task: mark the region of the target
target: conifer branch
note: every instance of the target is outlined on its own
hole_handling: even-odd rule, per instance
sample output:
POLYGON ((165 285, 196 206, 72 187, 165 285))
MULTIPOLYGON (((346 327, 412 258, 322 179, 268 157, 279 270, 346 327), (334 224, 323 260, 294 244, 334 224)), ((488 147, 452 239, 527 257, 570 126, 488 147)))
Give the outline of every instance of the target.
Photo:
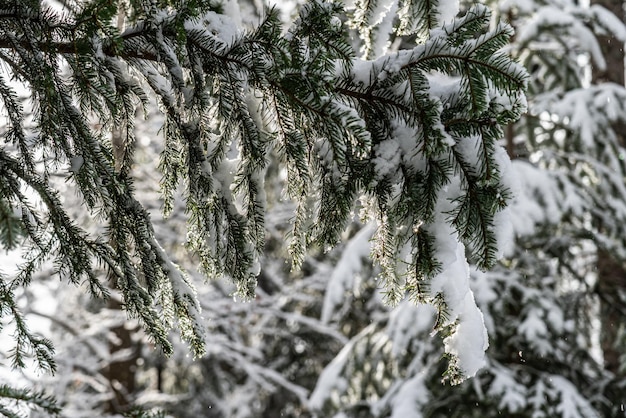
MULTIPOLYGON (((501 124, 517 119, 524 108, 520 98, 526 82, 526 72, 500 51, 512 32, 505 24, 488 31, 489 11, 481 6, 470 9, 465 16, 437 30, 437 1, 397 3, 403 14, 399 30, 422 36, 415 47, 371 61, 358 60, 342 26, 342 4, 315 0, 306 4, 286 35, 273 9, 255 30, 230 36, 219 33, 218 14, 205 4, 199 9, 132 5, 127 28, 120 32, 114 22, 119 12, 117 2, 86 3, 62 16, 50 9, 16 5, 0 13, 0 57, 18 80, 32 87, 34 127, 24 125, 25 113, 9 82, 0 78, 0 97, 8 112, 7 146, 0 148, 0 191, 8 191, 0 199, 0 244, 13 245, 24 236, 33 245, 18 280, 25 285, 45 259, 58 261, 58 272, 76 284, 85 279, 94 295, 107 294, 93 267, 101 261, 115 277, 128 313, 142 320, 151 337, 168 353, 173 348, 166 335, 175 318, 197 356, 204 352, 201 320, 192 285, 159 245, 148 211, 138 201, 132 176, 135 108, 155 96, 164 115, 161 189, 166 217, 173 211, 175 191, 182 182, 188 223, 187 248, 198 255, 201 268, 210 277, 226 275, 232 279, 240 296, 253 298, 265 239, 264 177, 275 148, 288 175, 288 193, 296 201, 290 250, 296 267, 303 261, 307 247, 314 244, 326 249, 339 241, 361 194, 376 202, 363 213, 379 223, 374 256, 382 267, 390 302, 397 303, 408 289, 416 300, 440 301, 438 308, 445 314, 445 301, 429 293, 429 282, 440 270, 433 228, 450 226, 485 265, 492 264, 496 246, 492 228, 494 214, 507 203, 493 159, 501 124), (75 224, 48 178, 60 171, 78 191, 87 211, 98 216, 103 232, 91 235, 75 224), (454 148, 469 134, 478 136, 483 151, 478 161, 467 161, 454 148), (436 212, 440 202, 456 198, 459 205, 446 221, 436 212), (38 213, 21 188, 32 190, 45 207, 38 213), (433 73, 452 80, 449 88, 437 90, 433 84, 433 73), (119 129, 120 144, 109 141, 109 130, 119 129), (493 97, 506 95, 512 105, 507 109, 493 97), (43 165, 35 160, 39 152, 46 154, 43 165)), ((369 46, 378 34, 373 21, 378 2, 371 0, 354 20, 369 46)))

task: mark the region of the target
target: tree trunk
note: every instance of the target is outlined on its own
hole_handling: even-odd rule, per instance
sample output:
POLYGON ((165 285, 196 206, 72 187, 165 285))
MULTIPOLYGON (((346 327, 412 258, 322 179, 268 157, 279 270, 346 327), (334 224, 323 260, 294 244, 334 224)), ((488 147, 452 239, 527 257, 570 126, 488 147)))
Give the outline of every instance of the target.
MULTIPOLYGON (((598 253, 597 290, 600 300, 601 330, 601 347, 603 352, 605 369, 616 375, 620 375, 620 359, 621 353, 617 346, 620 329, 623 325, 623 320, 619 308, 621 304, 619 295, 626 293, 626 269, 623 261, 617 259, 608 251, 600 249, 598 253)), ((606 61, 606 69, 601 70, 596 67, 592 68, 592 80, 593 84, 608 82, 624 85, 624 45, 612 35, 598 36, 599 42, 606 61)), ((592 4, 601 5, 616 15, 620 20, 624 21, 623 1, 617 0, 591 0, 592 4)), ((625 126, 613 126, 621 146, 626 145, 626 139, 623 134, 626 130, 625 126)))
MULTIPOLYGON (((132 396, 136 389, 136 372, 137 362, 139 355, 138 345, 133 340, 132 336, 136 329, 129 329, 123 325, 110 329, 111 335, 109 338, 109 352, 112 357, 124 350, 128 350, 127 354, 121 356, 120 360, 115 360, 110 362, 105 372, 105 375, 110 383, 113 395, 106 408, 106 412, 111 413, 119 413, 128 412, 132 404, 132 396)), ((121 310, 121 304, 111 297, 108 308, 121 310)))
POLYGON ((607 251, 601 250, 598 253, 598 267, 597 272, 598 276, 597 291, 600 298, 601 332, 601 346, 603 353, 605 369, 616 375, 620 375, 620 360, 621 352, 618 348, 616 343, 619 336, 620 327, 623 327, 623 317, 619 309, 621 302, 619 295, 626 291, 626 272, 622 263, 618 261, 607 251))

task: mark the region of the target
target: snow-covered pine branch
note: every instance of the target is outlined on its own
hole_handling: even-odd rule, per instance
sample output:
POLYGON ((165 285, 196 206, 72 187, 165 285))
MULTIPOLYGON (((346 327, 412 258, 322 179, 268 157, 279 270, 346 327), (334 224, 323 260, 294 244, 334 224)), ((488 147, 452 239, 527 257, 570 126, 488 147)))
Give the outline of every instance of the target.
MULTIPOLYGON (((58 11, 33 0, 6 2, 0 12, 0 58, 10 75, 28 89, 34 108, 29 125, 12 83, 2 81, 0 91, 9 119, 0 154, 1 206, 22 210, 22 233, 32 249, 14 285, 27 284, 39 265, 50 258, 58 264, 58 273, 74 282, 87 281, 96 294, 107 291, 94 272, 95 262, 105 265, 116 280, 128 312, 142 320, 151 336, 168 351, 172 351, 165 334, 172 321, 160 315, 156 297, 179 318, 197 356, 203 352, 197 305, 187 280, 157 242, 148 212, 136 198, 132 176, 135 107, 155 95, 166 118, 161 166, 165 210, 169 212, 176 187, 183 186, 189 227, 187 244, 209 277, 230 276, 242 297, 253 298, 264 239, 264 174, 274 149, 288 171, 289 195, 297 204, 291 248, 296 265, 311 244, 326 248, 338 242, 360 198, 368 201, 362 217, 377 224, 372 255, 381 265, 389 302, 397 304, 404 295, 437 304, 443 319, 437 327, 452 336, 476 308, 467 283, 464 241, 471 256, 485 269, 494 263, 497 245, 493 217, 507 205, 507 186, 501 181, 497 142, 502 135, 502 126, 517 119, 524 110, 525 71, 501 51, 512 31, 504 24, 489 30, 490 13, 484 5, 471 8, 458 20, 445 23, 432 18, 434 12, 399 3, 399 9, 409 10, 401 29, 430 33, 417 46, 367 61, 356 58, 342 22, 342 4, 319 0, 308 1, 286 34, 273 9, 254 30, 244 31, 210 2, 198 1, 176 6, 177 2, 127 3, 124 29, 116 27, 121 2, 85 1, 58 11), (70 219, 61 199, 47 178, 60 173, 76 185, 85 206, 100 221, 101 233, 88 233, 70 219), (108 136, 113 128, 122 130, 122 150, 114 149, 108 136), (480 151, 475 159, 461 154, 470 140, 480 151), (428 25, 415 25, 416 16, 429 21, 428 25)), ((460 362, 454 376, 475 373, 477 363, 460 362)), ((3 231, 14 231, 13 218, 5 216, 3 231)), ((13 245, 13 233, 0 236, 3 246, 13 245)))

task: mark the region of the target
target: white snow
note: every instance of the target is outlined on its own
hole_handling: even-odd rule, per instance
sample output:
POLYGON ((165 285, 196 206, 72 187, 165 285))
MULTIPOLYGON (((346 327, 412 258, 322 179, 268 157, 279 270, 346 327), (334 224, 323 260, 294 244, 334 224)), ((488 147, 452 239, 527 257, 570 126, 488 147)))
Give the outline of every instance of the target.
POLYGON ((347 244, 329 279, 324 298, 324 303, 322 308, 321 321, 326 324, 331 320, 336 308, 342 304, 346 298, 345 294, 355 288, 354 286, 359 284, 358 274, 363 268, 364 259, 367 259, 371 250, 370 240, 375 230, 375 224, 372 222, 361 229, 347 244))
MULTIPOLYGON (((496 257, 499 259, 506 255, 510 255, 513 252, 515 244, 514 238, 515 238, 513 222, 513 211, 510 204, 495 214, 494 219, 494 229, 496 237, 498 250, 496 257)), ((497 147, 494 154, 494 159, 500 174, 500 180, 504 187, 512 194, 514 198, 520 194, 520 182, 513 169, 511 161, 503 147, 497 147)))
POLYGON ((435 323, 436 312, 436 308, 429 304, 416 304, 407 299, 403 301, 394 309, 389 313, 389 322, 387 328, 387 332, 392 343, 392 353, 397 358, 402 358, 407 352, 412 343, 426 335, 430 334, 435 323))
POLYGON ((185 29, 188 31, 199 31, 214 38, 224 48, 229 45, 235 40, 239 33, 241 25, 237 24, 237 20, 241 20, 236 3, 233 1, 229 1, 226 7, 232 16, 217 13, 210 11, 197 18, 185 22, 185 29))
POLYGON ((561 9, 554 6, 546 6, 537 10, 531 19, 526 22, 523 27, 519 28, 517 42, 521 44, 537 39, 543 28, 550 27, 560 27, 568 31, 568 33, 577 39, 579 46, 590 54, 595 64, 600 71, 604 70, 606 66, 606 62, 602 53, 595 34, 587 27, 582 23, 580 19, 573 15, 571 10, 567 9, 561 9))
POLYGON ((550 173, 522 160, 514 160, 512 164, 512 171, 520 183, 519 192, 511 203, 510 208, 512 227, 516 236, 521 236, 533 234, 537 225, 547 221, 556 223, 560 216, 559 201, 563 197, 558 186, 550 173))
POLYGON ((593 4, 589 8, 589 13, 601 26, 605 28, 606 34, 613 36, 623 42, 626 42, 626 27, 624 23, 611 12, 601 5, 593 4))
POLYGON ((374 147, 375 157, 372 161, 374 165, 374 170, 378 178, 380 179, 393 176, 398 170, 400 166, 401 156, 400 148, 398 142, 394 139, 388 139, 381 142, 374 147))
POLYGON ((397 395, 392 401, 393 407, 391 418, 419 418, 423 417, 422 412, 423 406, 427 404, 429 399, 429 392, 424 380, 424 375, 418 374, 404 382, 397 395))
POLYGON ((376 324, 374 323, 364 328, 358 335, 351 339, 333 359, 329 365, 325 367, 318 379, 314 390, 310 396, 308 401, 308 405, 311 410, 321 410, 326 400, 330 398, 334 392, 342 392, 347 388, 348 383, 342 375, 343 369, 351 357, 355 344, 360 340, 359 336, 371 333, 376 324))
POLYGON ((70 164, 69 171, 74 174, 78 174, 78 173, 82 167, 84 162, 84 159, 82 155, 76 155, 70 159, 70 164))
POLYGON ((470 285, 469 277, 470 273, 469 265, 465 256, 465 247, 459 240, 458 235, 446 221, 446 214, 451 208, 451 203, 448 199, 454 195, 454 191, 459 185, 449 185, 448 196, 440 196, 436 210, 437 215, 434 224, 428 225, 427 230, 435 237, 436 255, 442 266, 442 271, 431 280, 430 289, 431 295, 442 294, 444 298, 449 315, 446 324, 457 323, 456 330, 451 336, 444 338, 445 351, 455 356, 458 360, 457 365, 467 378, 475 375, 477 371, 485 365, 484 353, 488 347, 488 337, 482 314, 476 304, 470 285))
POLYGON ((550 378, 550 382, 552 386, 559 394, 560 401, 556 408, 556 410, 562 418, 594 417, 596 414, 595 409, 584 396, 581 395, 575 385, 561 375, 552 375, 550 378))
POLYGON ((424 157, 423 153, 419 152, 420 143, 416 139, 420 136, 419 128, 415 127, 411 127, 398 120, 394 120, 392 126, 393 130, 392 135, 393 139, 397 143, 401 150, 402 158, 402 163, 407 167, 415 171, 422 171, 426 166, 426 160, 424 157))
POLYGON ((491 383, 487 392, 487 396, 496 398, 500 397, 499 409, 507 410, 514 413, 527 405, 528 393, 527 388, 516 380, 515 376, 511 370, 495 364, 490 370, 494 375, 494 379, 491 383))
POLYGON ((530 309, 526 317, 521 323, 519 327, 519 332, 525 336, 526 340, 531 341, 539 341, 544 339, 548 332, 546 324, 545 319, 539 316, 541 311, 537 309, 530 309))
MULTIPOLYGON (((224 15, 228 16, 231 20, 229 25, 228 31, 236 30, 238 28, 242 27, 243 23, 238 0, 228 0, 224 2, 223 7, 224 15)), ((235 37, 231 32, 228 36, 235 37)), ((223 35, 224 30, 220 31, 223 35)))
POLYGON ((437 8, 438 16, 437 22, 439 26, 440 26, 451 21, 455 18, 459 11, 459 0, 439 0, 437 8))
POLYGON ((372 14, 374 17, 371 23, 371 29, 375 30, 374 43, 372 46, 373 56, 378 57, 387 53, 390 43, 389 39, 393 31, 393 24, 396 17, 398 6, 398 0, 379 0, 377 7, 372 14))

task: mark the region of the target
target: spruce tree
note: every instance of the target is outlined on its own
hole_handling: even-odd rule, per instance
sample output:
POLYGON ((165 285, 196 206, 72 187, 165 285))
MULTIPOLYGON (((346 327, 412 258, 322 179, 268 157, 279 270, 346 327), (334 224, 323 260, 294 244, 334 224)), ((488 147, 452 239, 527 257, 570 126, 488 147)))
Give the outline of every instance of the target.
POLYGON ((85 285, 93 297, 119 297, 129 316, 139 319, 148 335, 168 355, 174 350, 167 333, 175 324, 196 357, 205 354, 204 326, 192 281, 159 243, 147 206, 138 200, 133 172, 140 147, 135 135, 136 107, 147 108, 154 97, 164 118, 160 162, 163 215, 172 216, 177 191, 182 191, 187 224, 186 246, 208 278, 228 277, 242 299, 254 299, 266 235, 266 174, 273 162, 286 174, 286 194, 294 203, 289 238, 293 268, 300 268, 310 247, 327 250, 337 244, 358 210, 362 221, 374 224, 372 256, 380 269, 380 283, 391 306, 406 298, 433 305, 450 360, 447 375, 454 383, 477 371, 486 345, 483 322, 468 284, 468 259, 484 270, 495 265, 504 210, 510 199, 506 156, 498 144, 504 126, 517 120, 525 109, 526 72, 502 50, 513 31, 503 22, 490 27, 490 11, 486 6, 474 5, 455 19, 444 3, 392 2, 389 10, 380 2, 357 3, 347 10, 338 2, 315 0, 305 3, 291 26, 284 28, 275 9, 267 9, 257 26, 245 30, 237 25, 236 2, 193 1, 65 1, 53 6, 38 0, 4 2, 0 8, 0 59, 6 66, 0 77, 0 93, 6 119, 0 150, 0 243, 5 249, 22 248, 24 261, 15 275, 2 274, 1 309, 17 325, 13 364, 22 368, 27 352, 33 352, 41 368, 54 371, 53 346, 29 331, 16 304, 16 293, 30 285, 39 269, 50 261, 61 280, 85 285), (82 211, 96 222, 88 229, 73 219, 56 182, 59 177, 79 196, 82 211), (408 49, 387 52, 384 39, 391 34, 416 40, 408 49), (356 47, 349 42, 348 30, 356 32, 362 41, 356 47), (113 277, 113 289, 105 280, 113 277))

